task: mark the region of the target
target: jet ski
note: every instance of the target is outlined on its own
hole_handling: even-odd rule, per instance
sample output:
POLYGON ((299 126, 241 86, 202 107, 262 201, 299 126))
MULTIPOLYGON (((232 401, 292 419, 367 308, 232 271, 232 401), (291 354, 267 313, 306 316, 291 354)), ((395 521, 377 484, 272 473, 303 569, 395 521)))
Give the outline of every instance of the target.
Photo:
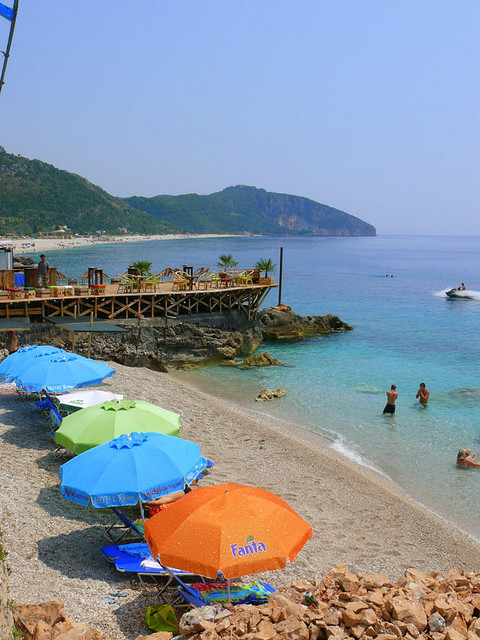
POLYGON ((445 293, 449 298, 454 299, 474 299, 475 297, 470 291, 462 289, 455 288, 450 290, 445 292, 445 293))

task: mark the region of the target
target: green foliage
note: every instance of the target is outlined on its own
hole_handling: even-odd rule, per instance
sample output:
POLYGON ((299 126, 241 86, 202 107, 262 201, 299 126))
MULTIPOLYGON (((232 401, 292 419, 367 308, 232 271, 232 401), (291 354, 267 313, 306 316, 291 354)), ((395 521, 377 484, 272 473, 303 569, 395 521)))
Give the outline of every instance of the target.
POLYGON ((142 276, 147 276, 151 274, 151 272, 152 262, 146 261, 135 261, 137 262, 133 262, 131 266, 137 269, 142 276))
POLYGON ((273 272, 275 271, 276 263, 273 263, 273 260, 269 258, 268 259, 264 258, 259 260, 258 260, 254 266, 255 269, 260 269, 258 270, 264 271, 265 277, 268 277, 269 272, 273 272))
POLYGON ((8 554, 1 544, 0 547, 0 563, 2 564, 6 562, 8 555, 8 554))
POLYGON ((286 194, 270 193, 264 190, 246 186, 236 186, 227 188, 220 192, 207 195, 190 194, 177 196, 159 195, 151 198, 133 197, 125 199, 131 206, 142 210, 160 219, 165 223, 179 227, 182 232, 195 233, 214 233, 286 235, 340 235, 345 236, 376 235, 375 228, 359 219, 344 212, 305 198, 286 194))
POLYGON ((33 234, 42 231, 50 231, 57 225, 66 225, 75 233, 94 233, 98 230, 118 234, 124 230, 137 233, 170 233, 178 229, 144 212, 133 208, 123 200, 116 198, 79 176, 56 168, 43 162, 9 154, 0 151, 0 229, 2 233, 33 234))
POLYGON ((150 198, 141 197, 117 198, 81 177, 40 161, 5 153, 0 147, 0 232, 30 235, 51 230, 57 225, 66 225, 75 233, 81 234, 102 231, 113 234, 126 233, 160 234, 173 233, 215 233, 281 235, 375 235, 375 228, 359 219, 344 212, 308 199, 287 194, 271 193, 254 187, 242 186, 229 187, 220 192, 207 195, 189 194, 177 196, 161 195, 150 198))
POLYGON ((234 260, 232 255, 230 254, 223 254, 218 257, 217 267, 221 268, 225 268, 234 267, 238 265, 238 262, 234 260))

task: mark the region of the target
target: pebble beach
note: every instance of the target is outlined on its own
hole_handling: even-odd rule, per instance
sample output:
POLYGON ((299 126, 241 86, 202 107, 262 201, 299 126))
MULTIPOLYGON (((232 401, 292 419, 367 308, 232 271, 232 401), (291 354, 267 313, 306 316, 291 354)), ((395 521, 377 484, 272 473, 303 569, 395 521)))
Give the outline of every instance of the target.
MULTIPOLYGON (((200 443, 202 454, 216 462, 213 469, 202 481, 203 485, 231 482, 263 487, 278 494, 313 526, 313 536, 294 562, 283 570, 261 575, 276 587, 291 583, 296 578, 322 577, 336 564, 345 563, 351 571, 384 573, 394 581, 409 567, 445 572, 452 568, 475 570, 480 569, 480 544, 411 499, 386 478, 369 469, 360 467, 333 451, 322 437, 293 425, 238 406, 204 391, 189 379, 186 383, 181 373, 165 374, 141 368, 134 369, 114 364, 117 373, 101 387, 130 398, 150 401, 182 415, 181 437, 200 443)), ((4 526, 4 541, 11 570, 10 581, 13 600, 34 603, 56 600, 64 600, 67 615, 77 621, 96 627, 113 640, 133 639, 148 632, 144 622, 145 607, 154 602, 155 590, 142 588, 115 571, 102 556, 100 549, 106 543, 102 525, 110 521, 107 511, 85 507, 64 500, 59 494, 58 467, 66 460, 56 457, 48 427, 35 405, 23 402, 16 396, 0 396, 0 519, 4 526), (119 590, 126 594, 112 605, 103 601, 119 590)))

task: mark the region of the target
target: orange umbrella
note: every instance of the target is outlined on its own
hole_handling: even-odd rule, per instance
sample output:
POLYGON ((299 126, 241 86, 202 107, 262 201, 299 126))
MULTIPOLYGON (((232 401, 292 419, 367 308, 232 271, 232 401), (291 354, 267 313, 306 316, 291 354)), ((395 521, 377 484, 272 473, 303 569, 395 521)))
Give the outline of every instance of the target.
POLYGON ((170 566, 214 579, 220 571, 228 579, 254 573, 283 568, 288 560, 293 561, 299 552, 312 535, 312 527, 299 516, 284 500, 264 489, 228 483, 196 489, 173 503, 165 510, 153 516, 145 523, 145 537, 154 558, 158 557, 163 566, 170 566))

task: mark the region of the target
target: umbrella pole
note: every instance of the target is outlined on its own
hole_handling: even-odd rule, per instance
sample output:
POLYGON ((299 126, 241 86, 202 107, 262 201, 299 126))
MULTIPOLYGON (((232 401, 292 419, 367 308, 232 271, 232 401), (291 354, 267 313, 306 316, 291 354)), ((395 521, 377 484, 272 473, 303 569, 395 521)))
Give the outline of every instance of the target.
POLYGON ((143 504, 140 500, 140 508, 141 516, 143 523, 145 520, 145 518, 143 504))
POLYGON ((231 583, 230 579, 227 579, 227 603, 230 603, 231 599, 230 588, 230 583, 231 583))
POLYGON ((91 356, 92 338, 92 334, 93 333, 89 332, 88 337, 88 346, 87 357, 90 358, 91 356))

